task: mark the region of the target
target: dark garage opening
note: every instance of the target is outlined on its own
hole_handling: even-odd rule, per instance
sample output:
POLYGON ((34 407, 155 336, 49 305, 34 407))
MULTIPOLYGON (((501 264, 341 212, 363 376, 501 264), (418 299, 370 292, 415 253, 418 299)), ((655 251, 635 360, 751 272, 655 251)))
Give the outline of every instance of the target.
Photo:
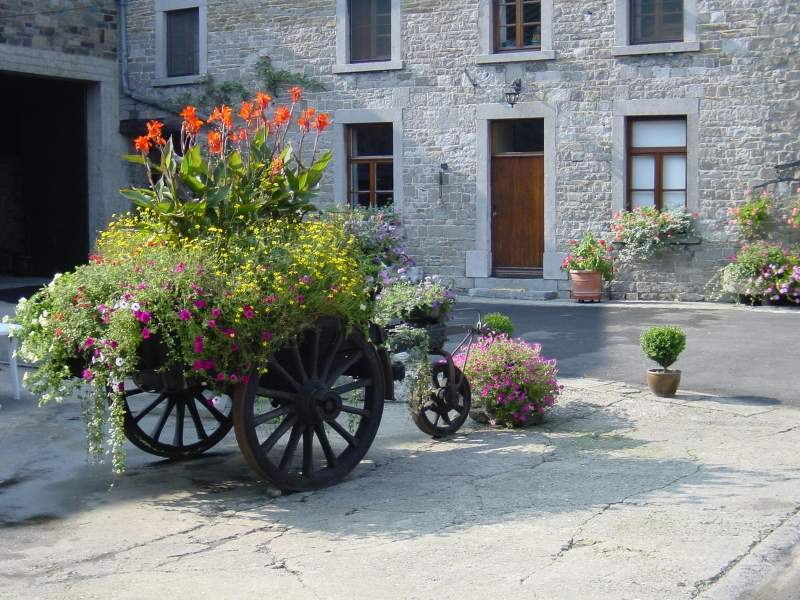
POLYGON ((86 262, 89 248, 86 122, 86 83, 6 74, 0 73, 0 155, 0 273, 46 277, 69 270, 86 262))

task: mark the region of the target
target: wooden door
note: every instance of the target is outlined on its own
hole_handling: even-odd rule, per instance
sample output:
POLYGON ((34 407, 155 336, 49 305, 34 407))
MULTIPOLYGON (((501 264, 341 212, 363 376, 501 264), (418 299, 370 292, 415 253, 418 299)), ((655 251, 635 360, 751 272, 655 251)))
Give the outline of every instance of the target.
POLYGON ((543 276, 544 229, 544 155, 493 155, 491 166, 491 199, 492 273, 493 277, 539 278, 543 276))

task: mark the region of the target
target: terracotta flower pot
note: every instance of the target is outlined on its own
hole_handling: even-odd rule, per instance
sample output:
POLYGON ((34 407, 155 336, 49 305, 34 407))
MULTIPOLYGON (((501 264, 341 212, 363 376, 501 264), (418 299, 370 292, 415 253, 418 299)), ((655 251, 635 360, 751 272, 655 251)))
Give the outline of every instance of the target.
POLYGON ((651 369, 647 371, 647 381, 650 391, 655 395, 661 397, 672 397, 676 395, 681 379, 681 370, 676 370, 666 371, 662 369, 651 369))
POLYGON ((572 270, 569 272, 573 283, 572 298, 580 302, 589 301, 601 301, 603 293, 603 277, 601 272, 577 270, 572 270))

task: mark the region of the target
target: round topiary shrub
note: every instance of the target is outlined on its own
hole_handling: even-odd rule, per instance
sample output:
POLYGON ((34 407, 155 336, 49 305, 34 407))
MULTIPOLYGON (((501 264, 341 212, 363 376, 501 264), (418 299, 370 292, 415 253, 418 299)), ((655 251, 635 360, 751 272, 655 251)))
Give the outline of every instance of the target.
POLYGON ((670 325, 664 326, 656 326, 649 329, 640 336, 640 345, 646 356, 657 363, 667 372, 669 366, 676 362, 681 352, 685 349, 686 339, 686 335, 680 328, 670 325))
POLYGON ((509 318, 501 313, 497 312, 486 314, 482 320, 482 325, 490 329, 490 335, 494 336, 504 334, 506 334, 509 338, 513 336, 515 328, 513 324, 509 318))

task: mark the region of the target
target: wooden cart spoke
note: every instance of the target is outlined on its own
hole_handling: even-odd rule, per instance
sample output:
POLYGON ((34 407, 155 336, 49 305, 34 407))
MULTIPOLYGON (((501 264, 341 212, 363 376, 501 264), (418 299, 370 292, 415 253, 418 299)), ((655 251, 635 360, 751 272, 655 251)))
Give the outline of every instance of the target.
POLYGON ((260 449, 266 454, 268 454, 279 440, 297 423, 297 416, 293 414, 294 415, 287 416, 275 430, 260 445, 260 449))
POLYGON ((349 445, 354 447, 358 445, 358 439, 349 432, 346 428, 336 421, 332 421, 327 424, 343 438, 347 441, 349 445))
POLYGON ((368 418, 371 414, 370 410, 354 406, 348 405, 342 405, 341 411, 346 413, 363 416, 368 418))
POLYGON ((314 429, 310 426, 305 428, 303 435, 303 450, 302 473, 303 477, 310 479, 312 478, 314 473, 313 460, 313 451, 314 429))
POLYGON ((332 386, 336 381, 340 377, 349 369, 351 368, 363 358, 363 351, 359 351, 337 365, 336 369, 326 378, 326 385, 332 386))
MULTIPOLYGON (((190 401, 187 406, 198 437, 199 439, 203 440, 207 439, 207 435, 195 403, 194 401, 190 401)), ((201 394, 201 404, 205 406, 205 399, 201 394)))
POLYGON ((354 390, 358 389, 362 389, 368 387, 372 385, 372 380, 368 378, 366 379, 358 379, 353 381, 333 388, 333 390, 341 395, 354 390))
POLYGON ((339 464, 338 459, 332 448, 329 440, 325 431, 324 425, 320 423, 316 425, 314 430, 318 439, 329 468, 335 469, 339 464))
POLYGON ((266 397, 271 399, 280 400, 287 400, 292 402, 296 400, 296 393, 286 392, 268 388, 258 387, 256 393, 257 396, 262 397, 266 397))
POLYGON ((173 440, 173 446, 179 447, 184 446, 183 429, 185 414, 185 408, 186 406, 185 401, 178 401, 176 404, 176 416, 173 440))
POLYGON ((291 344, 291 355, 296 369, 300 376, 301 382, 304 384, 308 382, 309 378, 306 372, 305 366, 303 363, 302 357, 300 355, 299 349, 297 344, 291 344))
POLYGON ((306 423, 297 422, 293 425, 289 440, 286 445, 281 461, 278 468, 285 471, 291 464, 298 445, 301 438, 306 430, 306 423))
POLYGON ((344 340, 341 330, 336 330, 330 343, 326 353, 320 370, 319 377, 321 379, 325 379, 334 360, 344 340))
POLYGON ((168 398, 167 405, 166 409, 164 409, 161 416, 152 431, 150 435, 151 438, 157 441, 159 438, 173 409, 175 404, 172 398, 168 398))
POLYGON ((294 405, 288 405, 281 406, 265 413, 254 417, 254 425, 256 426, 263 425, 281 416, 295 412, 296 408, 294 405))
POLYGON ((272 367, 271 371, 277 373, 298 392, 303 386, 288 372, 284 368, 277 360, 273 354, 268 361, 268 365, 272 367))
POLYGON ((143 418, 149 414, 154 408, 164 401, 167 397, 163 394, 161 394, 150 404, 140 412, 133 418, 134 422, 137 423, 143 418))
POLYGON ((194 396, 194 397, 200 404, 204 408, 219 422, 223 422, 228 421, 230 417, 225 415, 216 408, 211 401, 207 398, 199 391, 197 391, 194 396))

